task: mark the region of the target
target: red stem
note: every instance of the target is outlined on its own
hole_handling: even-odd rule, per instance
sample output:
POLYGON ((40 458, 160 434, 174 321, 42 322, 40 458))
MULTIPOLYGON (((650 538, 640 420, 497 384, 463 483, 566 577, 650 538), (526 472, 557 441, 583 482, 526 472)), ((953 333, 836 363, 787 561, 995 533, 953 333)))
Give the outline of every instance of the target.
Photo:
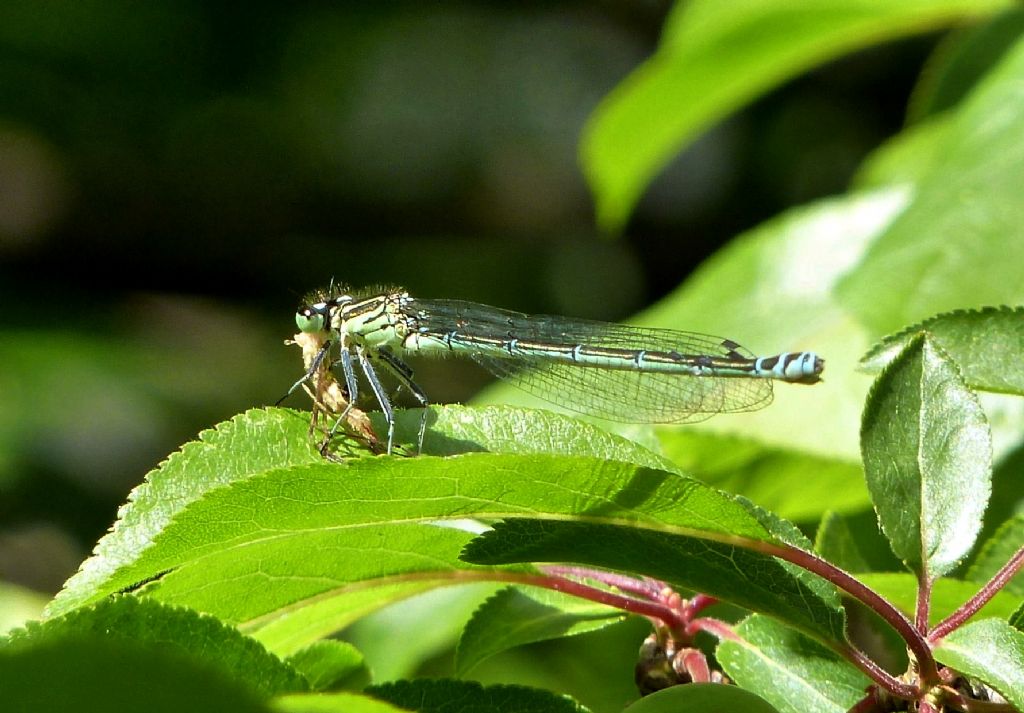
MULTIPOLYGON (((927 689, 939 681, 937 666, 927 641, 904 614, 883 597, 851 575, 812 553, 793 546, 743 538, 746 547, 790 562, 827 580, 873 610, 900 634, 917 661, 923 687, 927 689)), ((843 645, 833 641, 833 649, 848 658, 881 686, 901 698, 916 699, 918 688, 905 683, 886 672, 848 643, 843 645)))
POLYGON ((701 593, 697 593, 690 599, 690 603, 687 610, 690 618, 694 618, 704 609, 717 603, 719 600, 711 596, 701 593))
POLYGON ((897 697, 907 700, 916 700, 919 696, 922 689, 918 686, 905 683, 891 675, 861 651, 852 646, 832 647, 836 652, 845 656, 860 669, 879 686, 897 697))
POLYGON ((671 630, 674 636, 681 637, 685 631, 685 623, 673 609, 657 602, 638 600, 586 585, 576 581, 558 576, 509 573, 501 579, 558 591, 661 621, 671 630))
MULTIPOLYGON (((852 576, 810 552, 797 547, 743 537, 730 537, 727 541, 734 545, 788 561, 827 580, 874 610, 900 634, 916 658, 923 683, 921 687, 905 683, 891 675, 847 642, 827 641, 833 650, 853 663, 881 687, 898 697, 908 700, 917 700, 920 691, 936 684, 939 680, 936 664, 927 642, 904 615, 885 599, 852 576)), ((586 585, 560 576, 491 571, 483 572, 459 572, 438 577, 436 573, 421 573, 417 576, 404 575, 393 579, 400 582, 421 579, 447 579, 457 581, 489 580, 526 584, 563 592, 660 621, 680 640, 685 639, 687 622, 672 608, 656 601, 638 600, 586 585)), ((1000 573, 1008 580, 1024 563, 1024 547, 1000 573)), ((263 617, 245 622, 245 626, 255 626, 263 617)), ((1002 580, 998 574, 990 584, 1001 586, 1002 580)), ((641 586, 640 596, 649 596, 650 589, 641 586)), ((585 570, 592 577, 597 570, 585 570)), ((626 578, 635 584, 639 580, 626 578)), ((561 571, 570 572, 572 567, 561 571)))
MULTIPOLYGON (((917 686, 905 683, 887 672, 848 642, 827 642, 835 651, 849 660, 880 686, 898 697, 909 700, 917 699, 922 688, 927 689, 939 682, 938 670, 930 648, 924 637, 904 615, 889 602, 854 577, 812 553, 794 546, 736 537, 734 544, 788 561, 827 580, 874 610, 902 636, 917 661, 922 685, 917 686)), ((555 575, 534 575, 506 573, 500 579, 562 591, 583 598, 661 621, 681 640, 686 636, 686 624, 675 610, 655 602, 637 600, 592 587, 555 575)), ((595 569, 548 567, 547 571, 559 571, 593 577, 595 569)))
POLYGON ((720 620, 708 617, 703 617, 691 621, 687 626, 687 634, 691 636, 698 631, 704 631, 714 636, 719 640, 742 641, 741 637, 736 633, 733 627, 729 624, 720 620))
POLYGON ((846 712, 849 713, 874 713, 879 710, 878 700, 872 687, 868 693, 846 712))
POLYGON ((707 660, 705 656, 701 651, 694 649, 689 649, 682 653, 683 663, 683 667, 694 683, 711 683, 711 675, 707 660))
POLYGON ((942 638, 959 627, 974 615, 998 593, 1024 566, 1024 545, 1010 559, 976 594, 945 619, 933 628, 928 634, 928 640, 933 642, 942 638))
POLYGON ((649 579, 642 579, 608 571, 575 566, 551 565, 539 566, 541 571, 554 576, 588 578, 639 596, 655 599, 659 596, 666 585, 655 580, 649 579))
POLYGON ((921 572, 918 577, 917 599, 915 609, 915 623, 918 630, 922 635, 927 635, 929 628, 929 619, 931 595, 934 579, 921 572))
MULTIPOLYGON (((706 618, 694 620, 687 625, 675 610, 658 603, 633 599, 557 576, 508 573, 500 579, 556 590, 661 621, 671 630, 674 637, 682 641, 691 633, 690 628, 699 624, 701 628, 721 638, 737 639, 736 634, 726 625, 716 626, 715 620, 706 618)), ((899 697, 911 700, 917 698, 920 689, 895 678, 854 647, 833 642, 833 649, 853 663, 880 686, 899 697)), ((867 588, 845 573, 841 573, 862 587, 867 588)), ((904 619, 911 632, 913 627, 904 619)), ((791 548, 812 557, 809 553, 791 548)), ((772 546, 778 549, 783 549, 776 545, 772 546)), ((877 597, 872 590, 867 590, 877 597)))

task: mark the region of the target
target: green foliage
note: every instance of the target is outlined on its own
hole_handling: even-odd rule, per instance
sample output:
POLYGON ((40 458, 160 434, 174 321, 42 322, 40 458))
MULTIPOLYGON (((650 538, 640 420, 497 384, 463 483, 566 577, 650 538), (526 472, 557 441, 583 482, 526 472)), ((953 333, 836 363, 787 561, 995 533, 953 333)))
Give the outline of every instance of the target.
POLYGON ((1008 619, 1008 623, 1013 627, 1019 631, 1024 631, 1024 605, 1021 605, 1008 619))
POLYGON ((345 637, 362 651, 372 669, 374 683, 410 678, 417 674, 425 661, 449 655, 475 611, 491 596, 502 588, 501 583, 487 582, 475 583, 432 588, 414 596, 391 604, 360 619, 346 630, 345 637), (402 631, 402 636, 393 635, 396 630, 402 631))
POLYGON ((888 550, 888 545, 882 537, 871 537, 870 529, 863 523, 851 523, 850 519, 829 511, 822 519, 819 525, 815 542, 815 551, 829 561, 850 572, 867 572, 877 568, 871 566, 869 546, 877 546, 878 541, 888 550))
MULTIPOLYGON (((915 610, 918 582, 914 575, 907 573, 873 571, 858 575, 862 581, 894 604, 910 617, 915 610)), ((940 578, 932 589, 929 623, 934 625, 963 606, 966 601, 977 593, 979 584, 977 581, 966 581, 950 578, 940 578)), ((1008 592, 1000 592, 981 609, 977 616, 1008 618, 1020 604, 1020 598, 1008 592)))
MULTIPOLYGON (((83 709, 342 711, 582 711, 582 705, 556 691, 416 675, 472 675, 517 646, 555 652, 561 639, 584 640, 634 612, 655 623, 640 659, 672 686, 628 707, 630 711, 698 710, 843 711, 858 703, 868 685, 918 703, 940 685, 936 661, 995 688, 1018 707, 1024 705, 1024 652, 1019 577, 978 590, 1022 553, 1019 516, 981 530, 996 473, 1011 472, 1022 448, 1024 316, 1023 304, 1021 211, 1024 41, 1007 36, 974 76, 953 60, 941 63, 918 99, 917 115, 929 117, 869 158, 859 180, 866 189, 790 211, 735 239, 684 285, 638 319, 646 324, 739 336, 756 353, 813 348, 827 359, 823 383, 811 387, 780 384, 770 410, 688 426, 609 428, 529 407, 535 403, 498 385, 483 398, 504 405, 431 407, 423 455, 378 457, 354 439, 344 440, 334 460, 322 457, 305 413, 276 408, 250 410, 204 432, 155 468, 131 494, 110 531, 47 608, 44 619, 0 641, 0 697, 12 710, 83 709), (917 659, 912 676, 871 666, 848 640, 843 594, 879 616, 917 659), (724 672, 738 687, 704 684, 724 672), (708 594, 727 604, 708 616, 708 594), (817 535, 814 549, 793 521, 817 535)), ((604 226, 619 227, 658 168, 699 131, 774 84, 853 48, 993 13, 1009 3, 946 0, 786 3, 752 0, 681 4, 668 20, 660 51, 607 99, 593 119, 581 150, 604 226)), ((422 411, 399 412, 396 436, 410 454, 422 411)), ((586 672, 599 652, 583 652, 572 667, 586 672)), ((513 665, 507 683, 535 682, 513 665)), ((4 589, 0 605, 18 600, 4 589)))
POLYGON ((732 713, 737 710, 746 713, 773 713, 777 710, 763 699, 741 688, 719 686, 712 684, 693 684, 686 686, 677 686, 659 691, 638 701, 624 709, 624 713, 674 713, 691 710, 706 713, 732 713))
POLYGON ((755 440, 725 435, 714 437, 695 430, 666 429, 660 434, 662 451, 685 472, 699 476, 702 481, 730 492, 741 493, 763 507, 784 517, 803 523, 814 522, 821 518, 826 508, 846 513, 857 512, 866 506, 868 502, 860 465, 842 460, 787 448, 769 446, 755 440))
POLYGON ((41 623, 31 623, 24 629, 13 631, 0 647, 3 652, 17 654, 56 642, 101 640, 112 645, 134 645, 173 654, 219 672, 224 678, 243 683, 256 694, 263 695, 302 691, 307 688, 306 681, 256 642, 215 618, 181 608, 167 607, 150 600, 140 600, 130 597, 116 597, 41 623))
POLYGON ((993 687, 1018 709, 1024 708, 1024 634, 1002 619, 987 619, 965 625, 945 638, 936 649, 936 658, 968 676, 974 676, 993 687))
POLYGON ((940 115, 910 126, 872 154, 860 168, 854 182, 859 189, 867 190, 889 185, 909 184, 914 185, 923 180, 941 158, 941 154, 950 129, 951 117, 940 115))
POLYGON ((742 687, 756 691, 782 713, 839 713, 848 709, 860 698, 869 682, 866 677, 848 662, 811 639, 766 617, 755 615, 744 620, 736 628, 738 640, 725 640, 719 645, 716 654, 727 673, 742 687))
POLYGON ((843 638, 844 619, 835 591, 824 582, 795 567, 742 547, 721 544, 704 538, 653 531, 646 528, 554 520, 529 520, 519 518, 500 523, 468 546, 462 557, 474 563, 501 564, 520 562, 571 561, 603 568, 646 574, 683 587, 722 597, 753 610, 770 613, 798 628, 838 641, 843 638))
POLYGON ((0 582, 0 635, 5 633, 26 621, 37 618, 42 612, 46 603, 46 598, 40 595, 10 584, 0 582))
POLYGON ((943 351, 925 337, 914 338, 876 382, 866 406, 862 431, 865 472, 881 524, 897 556, 924 579, 947 574, 970 550, 981 527, 981 519, 991 491, 991 439, 986 418, 975 396, 966 388, 956 368, 943 351))
POLYGON ((516 686, 482 686, 478 683, 449 680, 420 680, 399 682, 370 687, 369 692, 376 697, 401 707, 426 713, 455 711, 462 713, 585 713, 587 709, 567 698, 542 691, 516 686))
MULTIPOLYGON (((474 534, 456 526, 463 518, 547 517, 551 528, 575 519, 584 527, 611 527, 619 522, 645 540, 636 547, 659 546, 666 549, 663 567, 678 568, 666 554, 676 550, 675 539, 708 540, 709 552, 682 569, 709 586, 717 576, 745 577, 729 559, 734 555, 773 572, 772 590, 785 586, 803 589, 800 573, 786 575, 785 567, 758 553, 735 553, 727 542, 739 538, 772 543, 779 539, 746 505, 693 479, 628 462, 635 449, 624 441, 617 460, 587 456, 551 455, 546 437, 539 440, 537 454, 526 455, 530 442, 523 433, 516 454, 470 452, 456 457, 367 458, 341 463, 306 463, 310 447, 304 431, 292 434, 295 459, 279 453, 271 469, 260 468, 265 461, 240 455, 233 440, 216 431, 203 438, 203 449, 186 449, 163 468, 180 468, 179 459, 195 458, 199 467, 229 458, 220 448, 258 466, 252 473, 236 473, 237 480, 209 490, 140 543, 132 558, 121 548, 116 567, 100 562, 88 571, 112 571, 86 588, 73 580, 69 584, 84 603, 130 588, 165 602, 194 607, 255 631, 308 605, 319 607, 319 630, 304 628, 303 636, 320 638, 348 622, 351 610, 343 604, 353 592, 360 611, 365 611, 365 581, 391 585, 432 579, 442 584, 475 571, 458 556, 474 534), (296 560, 296 549, 310 554, 296 560)), ((300 420, 294 412, 256 410, 225 424, 226 431, 267 432, 278 438, 280 424, 300 420)), ((135 510, 162 506, 147 499, 151 489, 141 485, 132 501, 135 510)), ((493 422, 494 409, 485 409, 476 428, 484 433, 493 422)), ((817 622, 834 614, 816 610, 809 617, 817 622)), ((291 631, 289 647, 308 644, 291 631)), ((594 428, 578 423, 575 440, 594 428)), ((150 482, 162 480, 162 467, 151 475, 150 482)), ((459 408, 462 425, 472 411, 459 408)), ((551 414, 545 419, 573 422, 551 414)), ((789 608, 784 598, 775 597, 779 605, 789 608)), ((386 593, 376 603, 387 603, 386 593)))
POLYGON ((927 332, 930 340, 958 364, 963 380, 971 389, 1024 395, 1024 376, 1020 370, 1007 368, 1007 364, 1024 360, 1024 309, 1002 307, 942 314, 915 325, 887 338, 872 348, 862 359, 862 366, 869 371, 877 371, 889 363, 920 333, 927 332))
MULTIPOLYGON (((1024 540, 1024 516, 1018 515, 1003 522, 991 538, 984 543, 967 573, 968 578, 976 582, 983 582, 995 575, 999 568, 1011 558, 1024 540)), ((1020 596, 1024 596, 1024 575, 1019 574, 1007 583, 1006 590, 1020 596)))
POLYGON ((369 682, 369 675, 362 653, 349 643, 335 640, 319 640, 286 658, 286 663, 301 673, 314 691, 334 691, 351 688, 358 691, 369 682))
POLYGON ((0 693, 6 710, 21 713, 48 710, 95 712, 141 710, 171 713, 186 710, 204 713, 228 709, 245 713, 267 711, 257 696, 239 681, 228 678, 186 656, 154 646, 125 641, 112 641, 100 635, 45 640, 31 647, 0 650, 0 693))
POLYGON ((847 311, 877 334, 889 333, 943 311, 1024 302, 1024 291, 1017 268, 1024 260, 1024 209, 1017 198, 1024 174, 1020 140, 1024 126, 1024 94, 1018 81, 1024 62, 1024 43, 1018 42, 1003 60, 959 106, 947 132, 941 133, 940 157, 916 185, 911 203, 872 246, 856 271, 850 273, 838 288, 838 295, 847 311))
POLYGON ((894 3, 881 0, 852 4, 836 0, 816 0, 795 5, 764 0, 730 3, 709 1, 680 4, 667 21, 658 53, 639 68, 605 100, 592 119, 581 150, 582 161, 597 202, 598 222, 607 229, 621 228, 645 186, 673 155, 706 128, 773 86, 831 58, 883 40, 942 27, 959 18, 989 14, 1011 5, 1004 1, 934 0, 894 3))
POLYGON ((580 634, 600 628, 622 619, 623 614, 620 610, 556 592, 549 592, 545 590, 528 591, 518 587, 509 587, 498 592, 478 608, 466 626, 459 640, 455 661, 455 673, 463 676, 482 660, 497 653, 526 644, 580 634))
POLYGON ((332 693, 313 696, 305 695, 295 695, 279 697, 272 702, 272 710, 282 713, 398 713, 406 709, 392 705, 368 696, 349 693, 332 693))
MULTIPOLYGON (((245 475, 287 465, 318 462, 319 455, 306 434, 306 424, 303 419, 287 412, 268 412, 266 418, 257 419, 237 417, 215 429, 201 433, 198 440, 184 446, 180 452, 173 454, 130 494, 111 532, 97 543, 95 555, 84 563, 79 573, 70 579, 61 593, 49 607, 48 614, 53 615, 68 611, 83 602, 82 592, 89 592, 98 583, 129 562, 180 512, 208 492, 245 475)), ((136 585, 138 579, 123 586, 136 585)), ((155 576, 158 572, 150 572, 146 577, 155 576)))

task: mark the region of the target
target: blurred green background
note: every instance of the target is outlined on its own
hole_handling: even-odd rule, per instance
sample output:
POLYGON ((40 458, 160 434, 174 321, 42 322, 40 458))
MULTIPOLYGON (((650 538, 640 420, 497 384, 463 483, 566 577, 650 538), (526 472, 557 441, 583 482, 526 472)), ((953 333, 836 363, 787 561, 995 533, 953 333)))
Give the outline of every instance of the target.
MULTIPOLYGON (((515 309, 613 320, 623 318, 665 294, 729 238, 792 205, 842 191, 863 156, 902 126, 906 101, 938 34, 891 43, 844 58, 788 83, 708 132, 660 174, 617 239, 599 235, 577 157, 581 128, 598 101, 654 50, 670 2, 653 0, 523 3, 203 3, 186 0, 56 0, 0 3, 0 504, 0 579, 54 593, 114 519, 117 507, 148 470, 195 433, 249 407, 274 403, 302 372, 298 350, 282 344, 294 331, 292 313, 303 292, 336 280, 351 284, 395 283, 423 296, 464 298, 515 309)), ((436 402, 467 399, 487 380, 470 363, 420 362, 419 379, 436 402)))

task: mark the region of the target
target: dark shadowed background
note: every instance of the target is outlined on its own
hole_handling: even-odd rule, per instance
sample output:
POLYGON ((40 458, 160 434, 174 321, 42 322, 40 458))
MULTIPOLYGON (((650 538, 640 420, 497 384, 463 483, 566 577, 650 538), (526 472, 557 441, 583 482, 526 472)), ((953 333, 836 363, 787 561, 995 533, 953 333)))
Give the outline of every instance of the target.
MULTIPOLYGON (((354 285, 400 283, 418 295, 469 299, 515 309, 615 320, 627 316, 668 292, 724 241, 790 205, 840 191, 864 154, 901 127, 907 96, 936 38, 917 38, 854 55, 790 83, 709 132, 666 170, 649 189, 622 237, 597 234, 590 197, 575 158, 582 125, 602 97, 653 51, 669 2, 624 0, 529 3, 463 2, 425 8, 422 3, 202 3, 191 0, 60 0, 0 3, 0 496, 0 579, 55 592, 114 518, 117 506, 151 467, 195 433, 249 407, 272 404, 302 372, 298 350, 282 344, 295 330, 292 315, 301 294, 333 279, 354 285)), ((468 399, 485 379, 471 364, 419 363, 421 382, 436 401, 468 399)))

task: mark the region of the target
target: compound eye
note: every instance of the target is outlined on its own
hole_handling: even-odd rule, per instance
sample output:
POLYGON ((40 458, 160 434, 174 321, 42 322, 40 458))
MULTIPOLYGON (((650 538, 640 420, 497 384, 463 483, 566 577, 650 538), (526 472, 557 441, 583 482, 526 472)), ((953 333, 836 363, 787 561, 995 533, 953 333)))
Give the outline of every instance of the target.
POLYGON ((295 318, 296 324, 299 330, 305 333, 314 333, 323 331, 325 326, 325 318, 322 313, 307 307, 297 311, 295 318))

